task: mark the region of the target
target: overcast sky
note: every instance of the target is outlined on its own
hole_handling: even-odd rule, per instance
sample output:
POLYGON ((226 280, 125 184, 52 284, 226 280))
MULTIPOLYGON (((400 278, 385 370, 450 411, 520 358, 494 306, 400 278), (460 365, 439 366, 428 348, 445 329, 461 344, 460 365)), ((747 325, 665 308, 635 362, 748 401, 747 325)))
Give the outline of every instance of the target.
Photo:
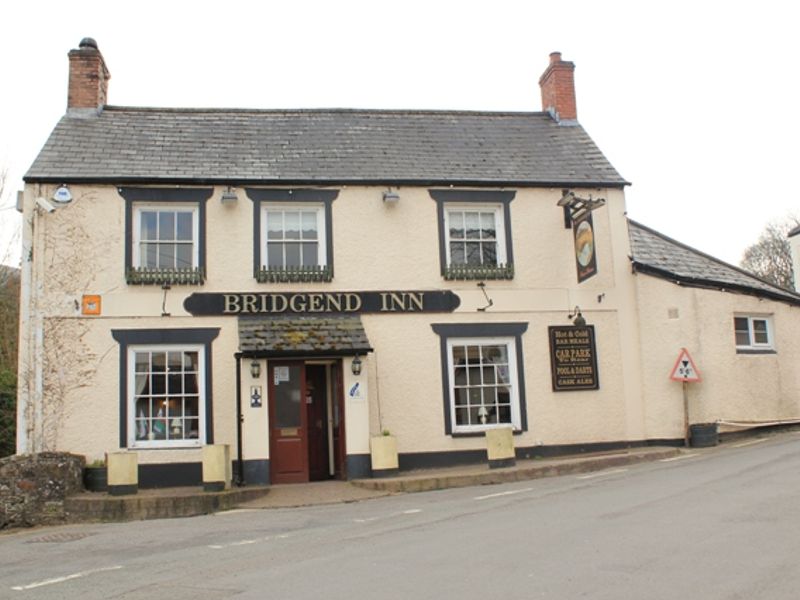
MULTIPOLYGON (((794 185, 799 162, 800 44, 791 2, 693 2, 537 1, 330 1, 192 2, 54 2, 12 0, 3 4, 3 25, 0 37, 0 164, 9 170, 4 208, 0 208, 0 260, 11 242, 20 220, 11 206, 23 175, 66 107, 68 53, 86 35, 95 38, 110 70, 109 102, 114 105, 249 108, 391 108, 540 111, 539 77, 547 65, 549 52, 557 50, 576 65, 578 119, 620 173, 633 184, 626 191, 629 216, 678 240, 734 264, 768 221, 800 213, 794 185)), ((18 251, 5 260, 18 264, 18 251)))

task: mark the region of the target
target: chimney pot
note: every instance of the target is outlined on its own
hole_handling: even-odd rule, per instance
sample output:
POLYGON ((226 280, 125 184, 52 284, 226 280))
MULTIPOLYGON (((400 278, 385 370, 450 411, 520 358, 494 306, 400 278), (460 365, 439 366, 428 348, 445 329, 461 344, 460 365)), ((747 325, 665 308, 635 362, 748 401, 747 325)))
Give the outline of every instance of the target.
POLYGON ((561 52, 552 52, 549 56, 551 61, 539 80, 542 99, 542 109, 550 113, 559 123, 568 124, 577 122, 577 111, 574 81, 574 63, 562 60, 561 52))
POLYGON ((86 37, 81 40, 79 47, 69 52, 69 68, 68 111, 76 109, 87 109, 100 110, 106 104, 107 96, 108 82, 110 75, 96 41, 92 38, 86 37))

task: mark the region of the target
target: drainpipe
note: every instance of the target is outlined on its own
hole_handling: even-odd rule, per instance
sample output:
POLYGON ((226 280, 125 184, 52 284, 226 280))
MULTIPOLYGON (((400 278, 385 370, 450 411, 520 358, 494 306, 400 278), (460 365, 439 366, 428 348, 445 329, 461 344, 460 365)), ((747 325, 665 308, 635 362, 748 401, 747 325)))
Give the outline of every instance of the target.
POLYGON ((243 468, 242 422, 243 424, 243 419, 241 397, 241 353, 235 353, 236 363, 236 423, 237 445, 237 468, 236 485, 239 487, 246 485, 243 468))

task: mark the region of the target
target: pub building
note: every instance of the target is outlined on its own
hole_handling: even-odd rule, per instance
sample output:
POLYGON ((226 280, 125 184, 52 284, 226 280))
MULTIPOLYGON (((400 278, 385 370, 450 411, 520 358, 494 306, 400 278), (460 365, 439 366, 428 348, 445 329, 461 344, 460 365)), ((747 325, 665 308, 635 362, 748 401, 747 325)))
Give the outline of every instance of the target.
POLYGON ((387 434, 396 440, 400 470, 486 461, 486 430, 510 427, 518 458, 656 444, 683 444, 686 423, 717 423, 722 432, 768 422, 788 422, 800 416, 800 327, 797 316, 800 296, 694 250, 626 217, 624 180, 577 122, 573 65, 554 52, 540 79, 542 112, 489 112, 402 110, 219 110, 123 107, 106 103, 110 73, 95 41, 88 37, 69 53, 68 108, 27 173, 20 205, 24 218, 18 425, 18 452, 57 450, 83 454, 91 462, 113 452, 136 453, 141 487, 199 484, 203 447, 227 444, 239 483, 259 484, 373 477, 371 439, 387 434), (703 380, 688 384, 688 415, 684 411, 682 385, 669 377, 681 349, 690 352, 703 380))

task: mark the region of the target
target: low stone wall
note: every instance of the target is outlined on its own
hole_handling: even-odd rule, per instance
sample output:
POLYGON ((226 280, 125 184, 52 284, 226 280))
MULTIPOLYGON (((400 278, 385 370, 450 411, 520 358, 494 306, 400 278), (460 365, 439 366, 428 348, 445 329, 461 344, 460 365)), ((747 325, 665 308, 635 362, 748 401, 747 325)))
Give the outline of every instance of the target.
POLYGON ((66 453, 46 452, 45 453, 11 456, 0 460, 0 530, 16 527, 27 527, 36 525, 61 523, 65 521, 64 501, 67 496, 80 493, 83 489, 82 474, 85 463, 85 457, 66 453))

